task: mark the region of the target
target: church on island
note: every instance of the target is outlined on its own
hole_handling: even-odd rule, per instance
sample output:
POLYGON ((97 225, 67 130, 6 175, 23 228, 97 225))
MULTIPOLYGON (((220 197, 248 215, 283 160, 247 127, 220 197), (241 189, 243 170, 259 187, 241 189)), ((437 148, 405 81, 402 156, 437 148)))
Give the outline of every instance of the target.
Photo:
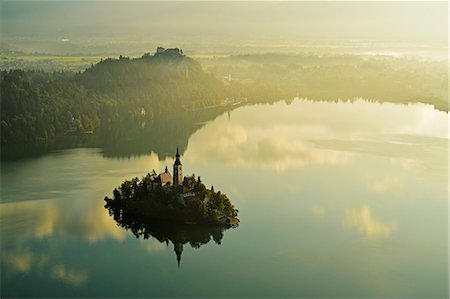
MULTIPOLYGON (((186 177, 183 176, 182 164, 180 160, 180 156, 178 146, 177 149, 173 166, 173 177, 166 166, 165 171, 159 174, 152 182, 151 187, 152 189, 161 188, 173 189, 177 191, 178 202, 185 205, 188 200, 195 197, 195 193, 191 191, 193 191, 193 186, 191 186, 188 179, 186 184, 186 177)), ((204 203, 207 203, 210 199, 208 195, 205 195, 202 199, 204 203)), ((198 177, 199 184, 201 181, 200 177, 198 177)), ((212 192, 214 189, 212 186, 212 192)))
POLYGON ((136 236, 147 236, 151 234, 161 241, 172 241, 179 265, 184 244, 189 244, 196 248, 206 243, 212 238, 215 242, 220 244, 222 233, 225 229, 238 226, 239 221, 237 217, 238 211, 231 203, 227 196, 219 191, 215 192, 212 185, 210 190, 203 184, 199 176, 192 175, 183 177, 183 171, 178 147, 177 149, 173 169, 173 177, 166 166, 165 171, 157 175, 154 170, 140 181, 137 177, 130 180, 125 180, 119 187, 114 189, 112 198, 105 197, 106 203, 105 207, 118 223, 124 228, 131 229, 136 236), (161 221, 176 224, 164 226, 161 221), (156 225, 162 227, 153 229, 156 225))
POLYGON ((173 172, 174 176, 172 177, 171 173, 168 170, 167 166, 165 167, 165 171, 159 174, 153 181, 153 187, 169 187, 178 188, 183 186, 182 165, 180 158, 178 147, 177 148, 176 154, 175 158, 175 161, 173 165, 173 172))

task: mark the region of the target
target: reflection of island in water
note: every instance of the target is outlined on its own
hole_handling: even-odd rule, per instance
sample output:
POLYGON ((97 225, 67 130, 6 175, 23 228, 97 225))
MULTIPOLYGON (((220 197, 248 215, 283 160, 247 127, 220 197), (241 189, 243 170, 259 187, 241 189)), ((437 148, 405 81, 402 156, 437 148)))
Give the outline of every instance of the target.
POLYGON ((125 180, 118 188, 114 189, 112 198, 105 197, 106 203, 105 207, 120 226, 131 230, 135 236, 147 239, 152 236, 161 242, 173 242, 179 267, 183 245, 189 243, 192 247, 197 248, 213 239, 219 245, 225 229, 238 226, 239 221, 237 217, 238 211, 231 203, 227 196, 219 191, 215 192, 212 186, 210 190, 203 184, 200 178, 196 179, 194 175, 183 178, 183 171, 178 148, 173 166, 173 177, 166 166, 164 173, 157 175, 155 171, 144 176, 141 181, 137 178, 130 180, 125 180))
POLYGON ((169 245, 169 241, 173 244, 177 259, 178 267, 180 266, 182 252, 184 245, 188 244, 193 248, 199 248, 213 240, 216 244, 220 244, 223 237, 223 232, 229 228, 237 227, 237 224, 232 226, 196 225, 179 224, 162 221, 145 219, 144 217, 140 217, 135 214, 129 214, 120 209, 112 207, 109 207, 109 212, 114 218, 118 225, 130 231, 138 238, 148 239, 152 237, 156 239, 160 242, 169 245))

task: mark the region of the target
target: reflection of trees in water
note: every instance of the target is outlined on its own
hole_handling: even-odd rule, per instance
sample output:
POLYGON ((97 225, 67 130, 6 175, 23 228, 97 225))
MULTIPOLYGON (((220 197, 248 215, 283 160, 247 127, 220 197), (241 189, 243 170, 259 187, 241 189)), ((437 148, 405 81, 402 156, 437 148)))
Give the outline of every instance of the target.
POLYGON ((186 148, 188 143, 189 137, 205 124, 204 122, 211 120, 223 113, 223 110, 217 110, 205 111, 198 113, 186 112, 163 116, 151 124, 146 124, 145 127, 135 124, 121 125, 115 128, 109 128, 109 131, 100 136, 99 145, 103 150, 103 154, 108 157, 124 157, 137 156, 154 152, 162 159, 172 157, 174 148, 179 147, 182 153, 186 148))
POLYGON ((148 154, 154 152, 162 159, 172 157, 174 148, 179 147, 182 154, 187 146, 190 136, 200 128, 208 121, 213 119, 226 111, 222 108, 203 111, 191 112, 184 112, 168 115, 161 115, 152 124, 146 123, 145 126, 138 120, 132 123, 122 123, 109 127, 107 131, 97 132, 93 135, 73 136, 68 136, 52 140, 37 143, 19 144, 13 144, 2 147, 1 156, 1 161, 10 161, 41 156, 53 151, 80 147, 97 148, 101 148, 104 156, 114 158, 118 158, 136 156, 148 154))
POLYGON ((107 157, 126 157, 143 155, 155 152, 161 160, 169 157, 173 157, 173 149, 178 147, 182 153, 186 150, 189 138, 193 134, 200 128, 204 126, 206 122, 212 120, 224 112, 225 108, 217 108, 208 110, 193 112, 180 112, 168 115, 162 115, 155 121, 151 124, 147 124, 143 127, 138 123, 125 125, 121 124, 115 128, 110 128, 108 132, 100 135, 97 146, 103 149, 103 154, 107 157))
POLYGON ((169 222, 157 220, 149 220, 134 214, 128 213, 122 209, 111 207, 108 208, 110 215, 113 215, 115 221, 122 227, 130 231, 138 238, 148 239, 152 237, 158 240, 159 242, 169 244, 169 240, 174 246, 174 250, 177 258, 178 266, 180 266, 181 256, 183 250, 183 246, 187 244, 194 248, 199 248, 213 240, 216 244, 220 244, 223 237, 224 231, 230 227, 215 225, 192 225, 171 223, 169 222))
POLYGON ((61 138, 33 143, 25 143, 2 145, 1 156, 1 161, 12 161, 21 160, 29 158, 33 158, 43 156, 51 152, 60 150, 83 147, 93 147, 89 144, 91 144, 93 136, 86 135, 84 136, 69 136, 61 138))

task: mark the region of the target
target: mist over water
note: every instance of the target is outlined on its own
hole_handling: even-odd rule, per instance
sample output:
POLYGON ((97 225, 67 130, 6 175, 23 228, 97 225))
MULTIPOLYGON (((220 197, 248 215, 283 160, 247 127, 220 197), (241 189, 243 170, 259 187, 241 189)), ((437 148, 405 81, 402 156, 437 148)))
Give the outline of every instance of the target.
MULTIPOLYGON (((99 148, 64 149, 26 160, 2 161, 1 228, 2 234, 1 257, 3 296, 102 296, 154 297, 167 296, 217 297, 280 296, 313 297, 443 297, 447 296, 447 189, 448 115, 428 105, 418 104, 404 105, 363 101, 330 103, 296 99, 290 105, 284 102, 242 107, 214 118, 191 134, 181 157, 184 172, 200 174, 204 182, 227 194, 239 210, 241 222, 238 228, 225 231, 219 243, 210 242, 198 248, 187 243, 182 246, 180 268, 176 267, 179 237, 172 236, 167 244, 155 238, 137 239, 132 232, 119 227, 103 206, 103 198, 124 179, 144 175, 152 169, 159 171, 174 162, 172 156, 163 157, 152 151, 136 156, 117 158, 105 156, 99 148), (25 282, 28 288, 18 288, 25 282)), ((195 233, 194 241, 209 235, 207 231, 195 233)), ((160 238, 172 234, 170 230, 154 235, 160 238)))
POLYGON ((7 298, 107 298, 159 298, 163 297, 214 298, 286 297, 305 298, 448 298, 448 147, 449 143, 448 84, 448 3, 444 1, 267 1, 246 2, 224 1, 165 2, 159 1, 1 1, 0 6, 0 61, 2 97, 2 138, 0 180, 0 296, 7 298), (206 187, 225 193, 239 212, 240 225, 222 227, 161 222, 124 211, 120 205, 105 206, 105 201, 123 181, 170 169, 179 148, 184 175, 200 176, 206 187))

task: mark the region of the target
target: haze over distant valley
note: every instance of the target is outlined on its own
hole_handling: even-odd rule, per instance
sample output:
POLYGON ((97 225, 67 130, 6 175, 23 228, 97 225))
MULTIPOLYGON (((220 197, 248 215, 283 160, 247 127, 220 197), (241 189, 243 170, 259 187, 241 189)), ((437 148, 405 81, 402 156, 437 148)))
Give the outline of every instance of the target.
POLYGON ((109 54, 138 55, 161 44, 168 46, 176 45, 186 49, 186 54, 191 55, 208 52, 219 54, 229 53, 292 52, 322 50, 373 52, 395 53, 400 50, 409 53, 445 52, 447 37, 447 2, 234 2, 52 2, 1 1, 2 48, 16 51, 65 54, 109 54))
POLYGON ((281 100, 291 101, 295 98, 306 98, 317 101, 354 101, 362 98, 369 101, 403 103, 426 103, 444 111, 448 111, 448 97, 446 3, 442 2, 272 2, 176 2, 7 2, 2 2, 2 42, 0 56, 1 81, 3 94, 2 109, 2 143, 46 140, 74 130, 105 133, 103 129, 127 127, 132 123, 139 127, 145 119, 147 125, 178 109, 203 109, 235 103, 271 103, 281 100), (150 59, 158 46, 182 49, 184 54, 175 59, 150 59))
POLYGON ((448 130, 448 1, 256 1, 0 1, 0 130, 1 136, 0 199, 0 298, 423 298, 448 298, 448 130))

